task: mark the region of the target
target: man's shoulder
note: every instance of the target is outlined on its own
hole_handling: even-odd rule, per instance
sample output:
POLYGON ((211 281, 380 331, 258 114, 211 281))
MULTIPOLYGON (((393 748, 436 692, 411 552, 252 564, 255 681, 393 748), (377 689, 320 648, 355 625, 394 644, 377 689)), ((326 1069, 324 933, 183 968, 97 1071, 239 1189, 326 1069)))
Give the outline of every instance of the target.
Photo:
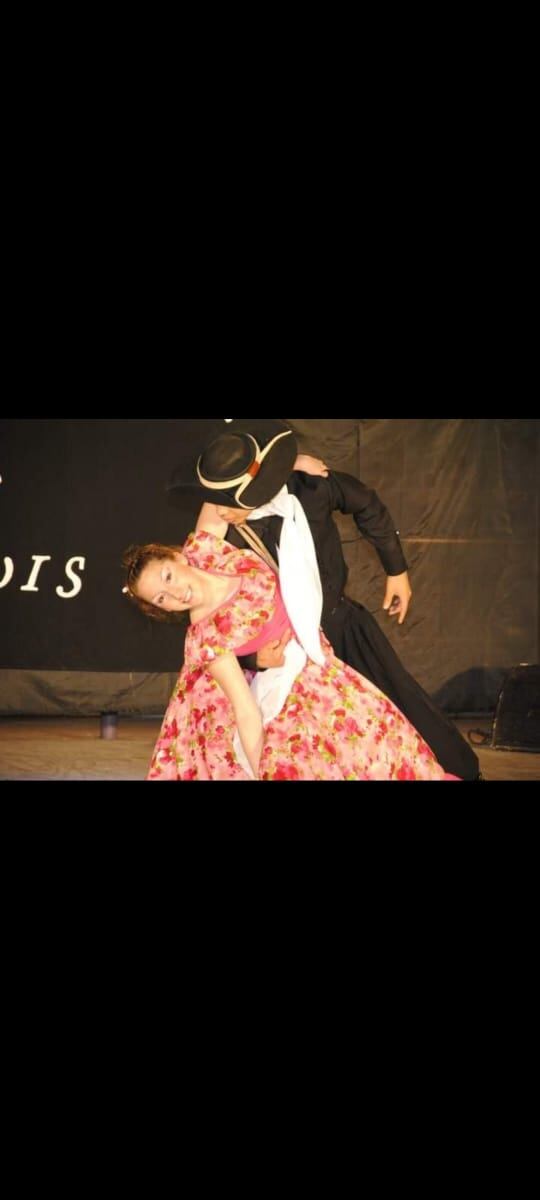
POLYGON ((287 482, 288 489, 302 504, 308 516, 321 516, 332 511, 333 505, 333 486, 330 478, 309 475, 303 472, 293 472, 287 482))

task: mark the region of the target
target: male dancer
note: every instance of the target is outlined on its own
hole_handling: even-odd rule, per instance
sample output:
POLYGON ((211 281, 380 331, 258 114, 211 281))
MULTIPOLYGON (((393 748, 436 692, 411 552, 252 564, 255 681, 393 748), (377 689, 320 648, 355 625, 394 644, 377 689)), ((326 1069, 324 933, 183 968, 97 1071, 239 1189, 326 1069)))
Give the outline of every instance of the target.
MULTIPOLYGON (((293 531, 297 551, 294 563, 289 554, 287 572, 300 573, 305 581, 311 580, 309 554, 314 545, 322 586, 322 628, 338 657, 366 677, 391 699, 423 737, 447 772, 466 780, 479 779, 479 759, 455 726, 408 672, 368 609, 345 594, 348 570, 333 512, 351 513, 360 532, 375 547, 388 580, 384 607, 403 623, 412 594, 405 559, 398 534, 389 513, 375 492, 351 475, 330 470, 325 478, 296 469, 300 463, 295 436, 282 420, 256 419, 234 421, 206 447, 197 464, 196 480, 189 482, 177 471, 168 487, 172 494, 195 486, 203 503, 214 505, 219 519, 228 524, 227 540, 240 548, 247 544, 279 572, 279 548, 293 531)), ((257 656, 257 662, 241 664, 256 669, 280 665, 284 647, 275 644, 257 656)), ((305 583, 305 608, 313 594, 305 583)), ((282 573, 282 593, 289 586, 282 573)))

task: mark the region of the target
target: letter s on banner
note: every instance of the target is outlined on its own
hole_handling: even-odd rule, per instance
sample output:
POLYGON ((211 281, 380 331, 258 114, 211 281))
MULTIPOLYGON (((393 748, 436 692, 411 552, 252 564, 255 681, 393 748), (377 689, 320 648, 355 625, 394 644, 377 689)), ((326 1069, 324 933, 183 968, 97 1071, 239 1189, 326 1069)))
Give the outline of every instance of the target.
POLYGON ((86 563, 85 557, 75 556, 68 561, 65 568, 66 574, 74 586, 71 591, 65 591, 60 585, 56 589, 56 594, 61 598, 65 600, 71 599, 78 595, 82 588, 82 580, 73 572, 72 568, 74 564, 78 564, 79 570, 84 571, 86 563))

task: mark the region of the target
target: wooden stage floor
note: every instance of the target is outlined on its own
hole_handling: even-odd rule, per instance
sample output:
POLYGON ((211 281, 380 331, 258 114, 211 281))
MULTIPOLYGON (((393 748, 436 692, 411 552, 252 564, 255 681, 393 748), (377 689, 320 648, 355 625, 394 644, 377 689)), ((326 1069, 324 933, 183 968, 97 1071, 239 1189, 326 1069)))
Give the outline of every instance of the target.
MULTIPOLYGON (((100 739, 99 719, 0 718, 0 780, 29 780, 34 781, 57 780, 137 781, 144 780, 161 723, 159 720, 119 719, 116 740, 108 741, 100 739)), ((478 749, 482 772, 487 781, 525 781, 540 780, 540 754, 478 749)), ((464 734, 471 728, 490 731, 490 721, 473 718, 456 722, 464 734)))

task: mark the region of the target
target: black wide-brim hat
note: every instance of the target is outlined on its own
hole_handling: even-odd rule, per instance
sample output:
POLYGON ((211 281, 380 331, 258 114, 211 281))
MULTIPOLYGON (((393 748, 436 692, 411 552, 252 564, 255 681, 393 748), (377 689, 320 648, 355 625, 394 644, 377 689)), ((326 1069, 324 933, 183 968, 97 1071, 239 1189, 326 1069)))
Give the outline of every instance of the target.
POLYGON ((166 490, 174 493, 187 492, 196 493, 201 501, 242 509, 254 509, 268 502, 281 491, 293 469, 298 452, 296 439, 292 431, 282 421, 261 419, 232 421, 226 431, 209 443, 199 458, 191 479, 186 477, 186 468, 176 468, 166 490))

